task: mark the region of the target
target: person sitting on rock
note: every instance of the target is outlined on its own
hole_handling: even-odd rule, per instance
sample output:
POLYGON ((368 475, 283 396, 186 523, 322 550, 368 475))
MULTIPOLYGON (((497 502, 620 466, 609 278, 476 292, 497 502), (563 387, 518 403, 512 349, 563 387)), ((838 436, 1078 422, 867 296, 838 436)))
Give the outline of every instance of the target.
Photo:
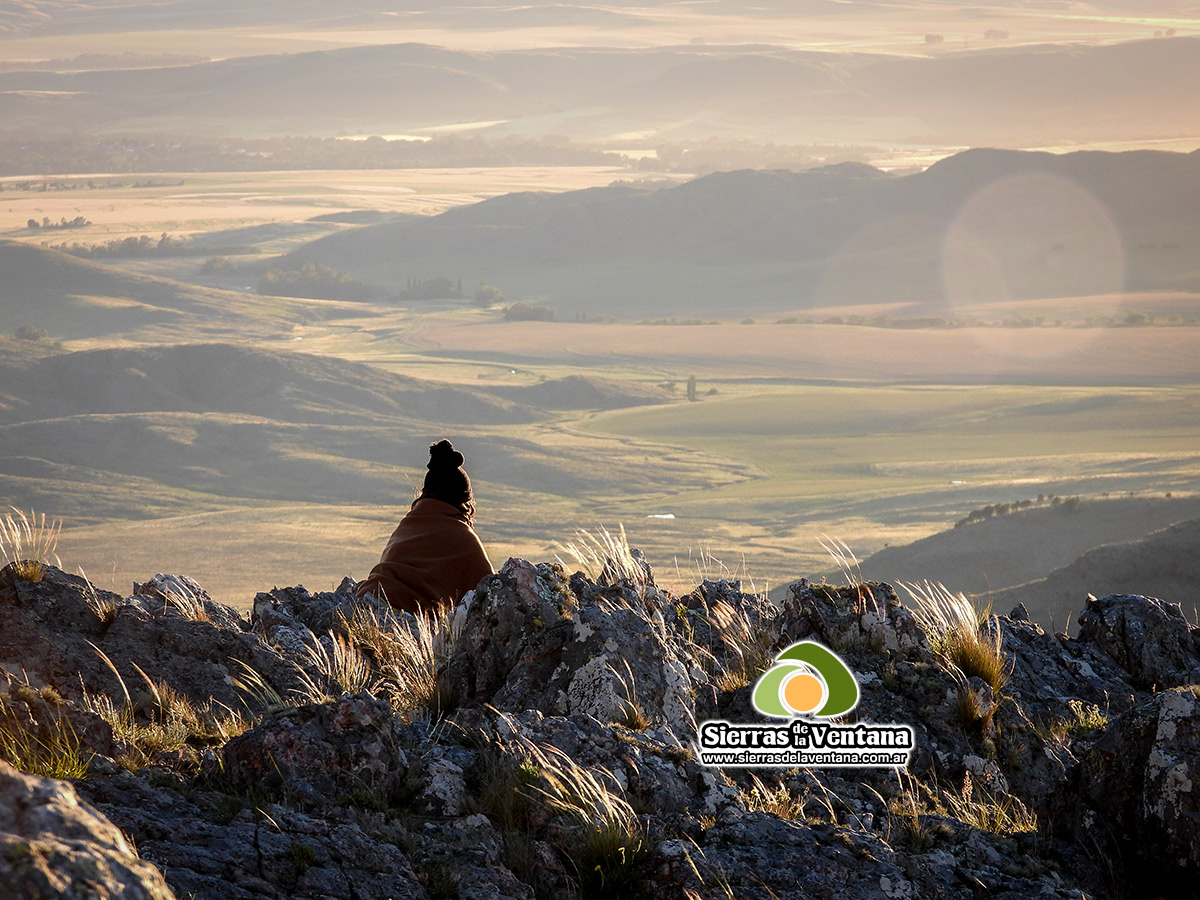
POLYGON ((430 445, 430 460, 422 489, 388 540, 379 562, 356 588, 359 598, 371 594, 386 601, 394 608, 414 613, 446 603, 455 603, 484 577, 495 572, 486 552, 472 525, 475 509, 470 480, 462 467, 464 456, 446 439, 430 445))

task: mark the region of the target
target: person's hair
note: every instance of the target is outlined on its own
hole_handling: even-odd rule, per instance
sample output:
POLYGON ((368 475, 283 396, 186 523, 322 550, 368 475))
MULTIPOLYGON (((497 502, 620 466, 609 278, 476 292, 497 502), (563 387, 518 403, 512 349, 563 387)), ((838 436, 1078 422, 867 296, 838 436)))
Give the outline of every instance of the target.
POLYGON ((429 447, 430 457, 423 485, 414 502, 424 499, 436 499, 460 508, 469 520, 474 519, 475 509, 470 480, 463 468, 464 458, 463 454, 454 448, 450 440, 442 440, 429 447))

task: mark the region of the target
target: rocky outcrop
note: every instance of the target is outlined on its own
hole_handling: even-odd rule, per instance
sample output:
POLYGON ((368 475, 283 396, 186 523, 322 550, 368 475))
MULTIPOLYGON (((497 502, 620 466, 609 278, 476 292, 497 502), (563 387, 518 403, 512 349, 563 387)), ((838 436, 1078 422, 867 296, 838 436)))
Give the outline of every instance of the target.
POLYGON ((1078 775, 1078 792, 1087 805, 1076 809, 1074 824, 1080 836, 1088 836, 1114 857, 1128 859, 1127 868, 1138 872, 1141 890, 1152 896, 1181 897, 1194 895, 1196 874, 1200 869, 1200 704, 1195 686, 1164 691, 1122 716, 1102 732, 1083 759, 1078 775))
POLYGON ((1134 683, 1141 689, 1166 688, 1200 683, 1200 629, 1190 627, 1178 605, 1151 598, 1127 595, 1114 595, 1098 599, 1089 597, 1085 608, 1079 617, 1080 640, 1100 648, 1129 673, 1134 683))
POLYGON ((0 631, 0 665, 10 673, 19 672, 36 687, 49 686, 73 702, 82 703, 85 692, 112 697, 139 696, 150 692, 150 682, 166 684, 199 705, 218 703, 230 708, 241 704, 232 680, 243 665, 258 671, 285 690, 295 683, 295 671, 262 638, 250 632, 251 623, 232 609, 211 600, 195 582, 156 576, 126 598, 97 588, 82 578, 48 566, 42 581, 32 582, 0 576, 0 611, 5 626, 0 631))
POLYGON ((26 775, 0 760, 0 896, 16 898, 93 896, 121 900, 171 900, 174 896, 157 867, 139 858, 119 830, 93 807, 81 801, 70 783, 26 775))
MULTIPOLYGON (((0 874, 14 896, 67 897, 81 871, 105 872, 101 896, 219 900, 588 897, 890 898, 1081 897, 1100 889, 1129 897, 1179 896, 1200 864, 1196 779, 1200 701, 1189 686, 1200 669, 1195 633, 1170 604, 1136 596, 1090 601, 1078 639, 1045 633, 1018 610, 998 619, 1006 670, 992 683, 949 667, 919 620, 886 583, 841 587, 798 581, 778 605, 717 579, 677 597, 655 586, 650 568, 636 559, 593 580, 553 565, 511 560, 464 598, 438 643, 440 677, 429 702, 402 702, 394 671, 373 670, 349 691, 336 687, 352 680, 321 669, 320 640, 329 652, 354 638, 353 620, 406 636, 423 626, 386 608, 363 609, 349 581, 327 594, 292 587, 259 594, 248 619, 209 600, 200 585, 178 576, 155 576, 120 598, 52 568, 38 584, 0 577, 0 651, 8 687, 0 696, 0 733, 27 737, 4 753, 25 763, 52 763, 47 747, 79 761, 88 776, 66 783, 0 771, 4 792, 0 874), (701 766, 694 751, 697 722, 761 720, 750 700, 754 681, 782 648, 803 639, 820 641, 847 661, 861 689, 854 719, 911 725, 916 743, 906 773, 883 769, 747 769, 701 766)), ((367 647, 360 662, 377 668, 382 661, 367 647)))

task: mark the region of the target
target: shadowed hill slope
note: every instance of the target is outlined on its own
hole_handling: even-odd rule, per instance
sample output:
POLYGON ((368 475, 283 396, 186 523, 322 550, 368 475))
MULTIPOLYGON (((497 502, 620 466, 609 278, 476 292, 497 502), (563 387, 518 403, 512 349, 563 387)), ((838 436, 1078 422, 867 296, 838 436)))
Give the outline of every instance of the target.
POLYGON ((1039 619, 1064 628, 1069 616, 1074 620, 1087 594, 1096 595, 1141 593, 1179 603, 1188 621, 1195 622, 1200 605, 1200 519, 1191 519, 1154 532, 1139 540, 1107 544, 1090 550, 1071 563, 1052 572, 1046 577, 993 594, 997 611, 1006 611, 1021 602, 1039 619))
POLYGON ((479 391, 432 383, 337 359, 216 344, 70 353, 0 366, 0 472, 30 481, 12 489, 22 494, 71 493, 76 481, 96 488, 96 502, 105 507, 104 486, 128 479, 138 480, 129 496, 159 493, 175 501, 179 490, 249 498, 392 500, 396 492, 394 464, 405 459, 421 460, 431 435, 448 427, 530 424, 547 417, 542 411, 479 391))
POLYGON ((420 380, 339 359, 218 344, 78 352, 14 360, 0 366, 0 474, 6 478, 12 502, 83 520, 100 516, 137 519, 141 511, 206 509, 234 498, 302 502, 407 503, 419 478, 397 467, 422 465, 430 441, 451 432, 464 441, 474 479, 495 489, 569 497, 610 494, 613 470, 624 470, 629 455, 659 457, 656 469, 625 472, 621 496, 659 495, 663 480, 696 488, 754 477, 747 468, 697 452, 617 439, 590 438, 585 444, 561 437, 547 409, 556 403, 581 402, 602 406, 638 389, 605 382, 526 388, 525 403, 481 389, 420 380))
MULTIPOLYGON (((1079 558, 1102 546, 1132 542, 1200 515, 1200 497, 1179 498, 1123 498, 1031 508, 951 529, 904 546, 890 547, 875 553, 862 563, 864 577, 892 582, 939 581, 951 589, 995 600, 996 610, 1005 612, 1017 602, 1025 602, 1032 617, 1048 625, 1051 614, 1061 628, 1067 613, 1077 613, 1087 593, 1121 592, 1126 581, 1113 566, 1090 574, 1079 558), (1070 595, 1067 605, 1044 603, 1054 587, 1070 595), (1028 584, 1046 578, 1047 584, 1028 584)), ((1158 558, 1165 574, 1176 569, 1165 550, 1158 558)), ((1186 599, 1183 594, 1173 591, 1160 594, 1179 603, 1186 599)), ((1147 559, 1153 558, 1153 543, 1147 546, 1147 559)), ((1150 587, 1140 587, 1139 592, 1152 592, 1150 587)))
POLYGON ((121 350, 100 350, 57 355, 24 365, 7 366, 0 370, 4 404, 0 421, 11 422, 79 415, 143 413, 161 411, 237 415, 308 424, 373 421, 408 418, 457 424, 529 423, 546 417, 530 407, 477 390, 440 385, 339 359, 292 352, 275 352, 224 344, 201 344, 121 350))
POLYGON ((163 278, 131 273, 54 250, 12 241, 0 241, 0 303, 13 327, 28 326, 46 330, 54 338, 76 339, 108 336, 149 342, 204 337, 265 337, 289 330, 298 317, 322 306, 333 310, 339 304, 268 297, 185 284, 163 278))

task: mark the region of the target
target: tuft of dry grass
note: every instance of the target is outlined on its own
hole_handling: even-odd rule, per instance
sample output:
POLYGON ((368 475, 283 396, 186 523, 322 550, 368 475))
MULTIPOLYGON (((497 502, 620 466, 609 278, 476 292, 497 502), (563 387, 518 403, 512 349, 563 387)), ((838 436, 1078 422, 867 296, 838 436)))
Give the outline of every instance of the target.
POLYGON ((192 744, 224 743, 254 724, 243 714, 211 702, 199 705, 166 683, 152 680, 137 663, 130 663, 145 682, 146 690, 134 697, 113 662, 101 649, 92 647, 115 675, 121 689, 123 700, 119 702, 104 694, 93 694, 85 689, 83 696, 84 707, 106 721, 113 730, 113 737, 124 743, 127 749, 116 760, 132 772, 151 764, 160 753, 176 751, 192 744))
POLYGON ((440 686, 440 672, 449 656, 453 641, 449 626, 452 609, 446 604, 418 613, 411 628, 398 616, 386 616, 383 622, 373 608, 363 605, 354 606, 351 616, 342 616, 343 626, 353 642, 366 649, 381 677, 377 688, 385 692, 394 708, 410 718, 439 715, 446 704, 440 686))
POLYGON ((750 778, 751 784, 749 790, 743 790, 742 793, 748 809, 767 813, 784 819, 805 820, 804 810, 805 806, 804 798, 795 796, 780 780, 773 788, 768 786, 755 775, 751 773, 750 778))
POLYGON ((326 641, 311 634, 305 646, 305 653, 308 666, 300 668, 301 687, 300 698, 302 703, 320 703, 336 699, 344 694, 375 690, 379 684, 379 678, 372 670, 365 657, 352 640, 347 639, 331 631, 326 641))
MULTIPOLYGON (((77 734, 69 719, 60 714, 49 717, 40 729, 31 721, 24 721, 5 699, 0 696, 0 757, 27 774, 60 779, 83 778, 87 776, 89 764, 93 754, 84 751, 77 734)), ((38 696, 44 696, 30 688, 28 692, 38 696)))
POLYGON ((997 619, 986 610, 977 610, 963 593, 953 594, 941 584, 926 582, 920 585, 901 583, 916 604, 913 613, 927 633, 932 649, 946 664, 962 673, 966 678, 979 677, 997 693, 1002 689, 1011 671, 1010 663, 1002 648, 1002 635, 997 619))
POLYGON ((1037 817, 1017 797, 1006 794, 997 796, 974 786, 969 772, 965 774, 961 788, 955 791, 927 787, 911 775, 898 772, 899 791, 887 804, 890 839, 894 835, 898 840, 915 849, 925 849, 933 843, 936 829, 924 819, 928 816, 945 816, 954 818, 972 827, 998 834, 1007 835, 1038 831, 1037 817))
POLYGON ((197 622, 207 622, 211 620, 203 599, 189 592, 167 590, 163 592, 164 598, 164 609, 171 606, 185 618, 197 622))
POLYGON ((713 680, 720 691, 730 692, 749 684, 770 667, 774 659, 771 637, 767 630, 756 625, 743 611, 719 599, 707 605, 703 615, 725 650, 725 658, 718 663, 719 669, 713 680))
POLYGON ((411 626, 400 616, 381 617, 373 608, 361 604, 340 619, 344 635, 331 631, 325 639, 309 634, 303 665, 294 664, 301 684, 284 696, 250 665, 234 659, 241 671, 232 679, 248 708, 267 711, 292 706, 329 702, 347 693, 367 692, 386 699, 397 713, 409 719, 436 718, 445 706, 440 680, 441 669, 448 657, 451 644, 448 606, 418 614, 411 626))
POLYGON ((110 624, 115 620, 118 601, 114 595, 108 594, 102 599, 82 568, 77 573, 85 581, 84 598, 90 608, 103 623, 110 624))
POLYGON ((630 897, 649 873, 653 857, 653 845, 628 801, 605 783, 602 778, 574 762, 568 755, 554 746, 538 747, 527 740, 524 747, 539 768, 541 781, 546 787, 531 787, 549 807, 570 817, 582 831, 581 840, 569 848, 569 858, 575 861, 580 894, 585 898, 630 897))
POLYGON ((481 795, 492 818, 504 829, 527 829, 532 823, 534 810, 531 804, 565 815, 575 828, 557 830, 558 838, 551 838, 562 857, 575 867, 578 895, 586 900, 635 896, 652 868, 654 845, 612 776, 602 769, 591 770, 580 765, 553 745, 539 745, 521 735, 511 717, 493 710, 507 726, 508 737, 488 737, 486 757, 491 759, 481 795))
MULTIPOLYGON (((749 588, 749 593, 758 593, 754 578, 748 569, 744 555, 736 567, 731 568, 707 549, 702 547, 696 552, 689 548, 688 557, 689 567, 686 576, 680 565, 679 557, 673 559, 676 579, 671 588, 674 593, 686 594, 694 584, 710 581, 716 582, 721 580, 744 582, 749 588)), ((765 583, 763 593, 767 593, 770 585, 765 583)))
POLYGON ((614 674, 624 689, 625 697, 617 723, 636 731, 643 731, 650 726, 651 721, 637 699, 636 684, 631 668, 627 660, 623 660, 626 675, 622 675, 614 670, 614 674))
POLYGON ((9 507, 13 511, 0 519, 0 549, 8 562, 12 564, 15 577, 36 583, 42 579, 47 564, 52 561, 57 565, 62 565, 55 553, 63 522, 57 520, 48 520, 44 513, 39 515, 31 509, 28 515, 15 507, 9 507))
MULTIPOLYGON (((576 541, 556 545, 558 549, 574 560, 576 565, 598 584, 612 584, 623 579, 640 586, 648 586, 650 582, 645 565, 632 555, 623 524, 619 524, 618 534, 614 535, 603 526, 595 533, 582 529, 576 531, 576 541)), ((556 559, 565 569, 569 566, 556 554, 556 559)))
POLYGON ((959 792, 942 792, 949 814, 968 825, 994 833, 1007 835, 1028 832, 1036 832, 1038 827, 1037 817, 1016 797, 1007 794, 998 797, 983 790, 973 788, 971 776, 968 772, 964 777, 963 786, 959 792))

